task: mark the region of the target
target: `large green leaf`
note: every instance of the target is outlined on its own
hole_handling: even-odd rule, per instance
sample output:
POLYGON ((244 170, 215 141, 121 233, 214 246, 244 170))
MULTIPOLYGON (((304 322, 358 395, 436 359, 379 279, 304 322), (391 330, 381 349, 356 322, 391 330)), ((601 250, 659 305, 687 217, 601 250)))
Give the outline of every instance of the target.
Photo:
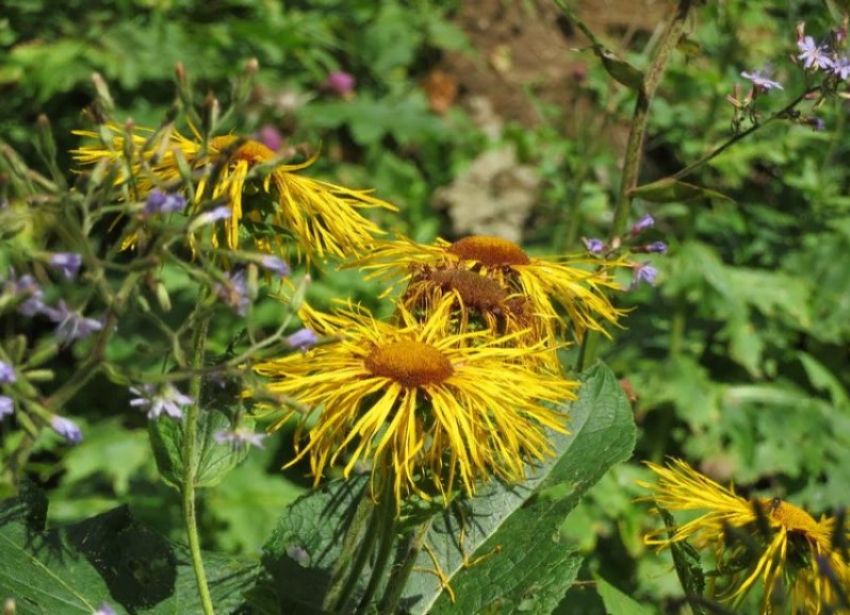
MULTIPOLYGON (((557 530, 582 496, 613 464, 629 458, 636 436, 631 410, 614 374, 602 364, 585 372, 578 400, 564 408, 571 414, 570 435, 553 435, 556 457, 529 472, 529 480, 523 485, 505 485, 495 482, 483 487, 476 498, 440 511, 433 519, 424 550, 419 552, 401 603, 409 613, 470 614, 496 609, 500 613, 550 613, 576 577, 582 559, 575 548, 557 530), (432 554, 457 599, 453 602, 436 574, 432 554), (463 532, 463 547, 457 543, 461 528, 463 532)), ((345 526, 358 505, 365 477, 345 482, 332 483, 294 503, 284 514, 272 539, 267 543, 265 563, 275 581, 282 612, 317 613, 328 589, 334 564, 340 557, 345 526)), ((396 551, 398 564, 405 553, 405 542, 400 543, 396 551)), ((365 577, 350 604, 355 604, 365 585, 365 577)))
MULTIPOLYGON (((149 615, 193 615, 202 612, 187 548, 171 543, 134 520, 125 506, 73 525, 44 531, 47 503, 41 493, 30 491, 0 505, 0 598, 11 597, 17 602, 17 615, 92 615, 102 602, 110 604, 118 614, 149 615)), ((259 566, 223 556, 206 554, 205 566, 217 612, 223 614, 237 612, 243 604, 242 593, 254 583, 259 566)))

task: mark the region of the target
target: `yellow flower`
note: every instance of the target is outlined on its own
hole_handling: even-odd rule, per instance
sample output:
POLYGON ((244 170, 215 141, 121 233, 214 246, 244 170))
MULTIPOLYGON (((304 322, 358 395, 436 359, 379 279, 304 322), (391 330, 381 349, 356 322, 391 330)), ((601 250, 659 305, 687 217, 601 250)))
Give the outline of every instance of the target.
MULTIPOLYGON (((304 177, 296 173, 312 164, 316 157, 299 164, 274 164, 277 154, 260 142, 231 135, 215 137, 209 141, 206 154, 199 134, 192 140, 173 130, 165 133, 166 142, 145 144, 154 132, 149 129, 137 128, 133 136, 133 159, 128 162, 141 199, 155 184, 166 184, 180 178, 176 149, 193 169, 206 169, 196 185, 195 208, 205 196, 227 199, 233 215, 223 223, 225 243, 229 249, 238 249, 240 224, 244 217, 256 223, 269 221, 289 231, 297 242, 299 255, 304 254, 308 262, 329 256, 346 257, 370 245, 382 230, 359 211, 371 208, 397 209, 392 205, 374 197, 366 190, 352 190, 333 184, 304 177), (273 163, 273 168, 258 181, 262 193, 271 197, 271 202, 260 199, 247 199, 245 190, 249 174, 257 165, 273 163)), ((71 152, 80 164, 93 164, 103 159, 120 163, 125 146, 122 127, 109 124, 113 139, 111 149, 101 144, 85 146, 71 152)), ((264 251, 271 251, 268 238, 258 236, 254 246, 264 251)), ((75 131, 78 135, 97 138, 95 132, 75 131)), ((127 181, 126 173, 122 171, 118 181, 127 181)), ((282 245, 281 238, 274 237, 278 250, 282 245)), ((214 245, 218 245, 218 236, 213 236, 214 245)))
MULTIPOLYGON (((294 354, 257 365, 257 372, 271 379, 267 389, 318 409, 318 417, 295 461, 308 455, 317 484, 326 468, 345 458, 344 474, 347 478, 359 463, 372 461, 372 490, 375 497, 388 479, 397 503, 412 492, 426 499, 440 493, 448 502, 458 480, 466 493, 475 493, 475 483, 494 476, 511 483, 525 478, 526 461, 542 461, 552 452, 546 428, 565 433, 566 414, 545 404, 573 399, 577 383, 551 375, 541 374, 523 364, 524 357, 543 351, 541 347, 510 348, 486 331, 459 334, 448 331, 452 303, 447 301, 436 307, 422 323, 400 305, 397 325, 377 321, 367 312, 349 307, 328 315, 302 308, 303 324, 322 336, 343 336, 341 342, 316 347, 305 354, 294 354)), ((277 429, 291 417, 291 411, 280 418, 270 429, 277 429)))
POLYGON ((458 268, 472 270, 497 281, 515 299, 526 301, 530 312, 541 322, 537 325, 550 332, 553 325, 547 325, 546 321, 557 323, 565 330, 570 323, 576 339, 581 340, 587 330, 599 331, 607 336, 603 321, 615 324, 623 312, 614 307, 601 289, 619 289, 618 285, 611 280, 606 268, 598 269, 599 261, 573 257, 532 258, 519 245, 498 237, 473 235, 452 243, 439 239, 432 245, 420 244, 406 238, 378 241, 370 253, 355 263, 374 275, 385 279, 401 276, 416 288, 423 267, 439 270, 458 268), (566 312, 568 320, 558 314, 558 305, 566 312), (588 270, 578 268, 579 264, 588 265, 588 270))
POLYGON ((778 498, 762 498, 747 500, 692 469, 684 461, 673 459, 666 468, 649 462, 648 466, 659 478, 657 484, 640 481, 640 485, 652 491, 654 500, 661 507, 671 511, 702 511, 699 516, 673 529, 672 537, 667 537, 667 528, 653 531, 646 535, 645 542, 663 549, 674 543, 692 539, 695 547, 714 550, 718 576, 727 577, 728 585, 718 596, 737 603, 760 581, 763 586, 761 613, 772 613, 780 586, 784 584, 791 603, 791 613, 819 614, 827 605, 835 609, 836 596, 833 584, 828 577, 832 574, 844 587, 850 587, 850 566, 833 546, 835 520, 823 515, 818 522, 804 510, 778 498), (747 541, 736 540, 729 530, 739 530, 750 537, 747 541))

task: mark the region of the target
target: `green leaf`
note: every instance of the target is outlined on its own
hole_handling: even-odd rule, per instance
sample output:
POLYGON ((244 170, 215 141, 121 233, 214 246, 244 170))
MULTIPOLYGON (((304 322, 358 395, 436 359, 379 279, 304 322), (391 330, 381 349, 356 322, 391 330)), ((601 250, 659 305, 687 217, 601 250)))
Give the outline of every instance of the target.
MULTIPOLYGON (((520 485, 504 485, 495 481, 482 487, 478 496, 436 513, 423 550, 419 552, 401 603, 411 614, 469 614, 492 608, 501 613, 551 613, 573 581, 583 560, 576 547, 560 534, 559 527, 587 490, 614 464, 630 457, 636 434, 631 409, 613 373, 601 364, 584 373, 578 400, 565 408, 570 414, 571 435, 553 435, 556 457, 529 471, 528 481, 520 485), (431 552, 458 599, 453 604, 436 574, 431 552), (463 546, 458 545, 459 530, 463 530, 463 546)), ((281 517, 277 531, 266 545, 264 562, 275 581, 281 604, 302 614, 315 613, 328 589, 330 573, 341 552, 342 535, 346 523, 356 508, 367 476, 347 481, 331 483, 294 503, 281 517)), ((365 577, 353 598, 358 599, 365 583, 365 577)), ((404 554, 403 541, 395 553, 404 554)))
MULTIPOLYGON (((672 542, 670 546, 676 572, 694 615, 705 615, 705 611, 701 604, 696 598, 702 596, 705 590, 705 577, 699 554, 694 547, 684 541, 672 542)), ((657 506, 667 528, 674 528, 676 524, 674 518, 667 510, 657 506)), ((668 534, 672 539, 673 529, 668 529, 668 534)))
MULTIPOLYGON (((0 596, 15 597, 18 615, 92 615, 102 602, 107 602, 120 614, 146 615, 189 614, 201 612, 195 579, 187 549, 172 543, 135 521, 125 506, 73 525, 44 531, 46 500, 39 492, 24 491, 20 497, 0 504, 0 596)), ((213 599, 219 613, 234 613, 243 606, 242 593, 253 584, 259 569, 257 565, 218 555, 206 554, 204 560, 213 599)))
MULTIPOLYGON (((219 443, 214 438, 215 432, 232 430, 230 418, 222 412, 212 409, 202 410, 198 419, 194 456, 197 464, 196 487, 209 487, 218 484, 225 475, 241 463, 248 454, 248 448, 219 443)), ((149 432, 152 446, 159 471, 165 481, 173 486, 178 487, 182 484, 184 473, 183 438, 184 422, 162 417, 149 423, 149 432)))
POLYGON ((596 580, 597 590, 604 603, 608 615, 651 615, 654 611, 646 606, 642 605, 597 575, 593 575, 596 580))
POLYGON ((651 183, 636 187, 629 192, 632 197, 638 197, 648 201, 661 203, 692 200, 699 198, 710 198, 728 200, 733 200, 719 192, 688 183, 666 178, 651 183))

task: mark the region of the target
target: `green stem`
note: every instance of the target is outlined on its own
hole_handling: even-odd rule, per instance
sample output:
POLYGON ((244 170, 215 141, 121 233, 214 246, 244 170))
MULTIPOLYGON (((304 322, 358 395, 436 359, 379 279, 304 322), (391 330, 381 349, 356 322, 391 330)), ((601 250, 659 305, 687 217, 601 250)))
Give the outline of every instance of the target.
MULTIPOLYGON (((184 425, 183 450, 184 473, 182 487, 182 504, 187 533, 188 544, 202 607, 205 615, 214 615, 214 611, 202 558, 196 516, 195 485, 196 475, 195 444, 202 389, 202 375, 196 375, 191 379, 190 392, 194 402, 188 407, 184 425)), ((200 367, 204 364, 205 350, 209 321, 205 319, 200 322, 195 332, 193 343, 194 351, 193 366, 200 367)))
POLYGON ((382 615, 394 615, 397 611, 398 605, 417 558, 425 543, 427 535, 431 527, 433 517, 429 517, 427 521, 420 524, 409 541, 407 552, 403 561, 392 572, 387 589, 380 603, 378 612, 382 615))
POLYGON ((379 522, 379 515, 367 487, 363 493, 351 522, 343 538, 342 550, 339 557, 333 566, 331 584, 322 604, 323 612, 335 613, 343 612, 360 578, 375 544, 379 522), (363 524, 367 524, 365 533, 360 541, 363 524))
POLYGON ((643 82, 643 87, 639 89, 627 144, 619 193, 612 228, 612 238, 620 237, 625 231, 630 212, 631 202, 631 191, 637 187, 644 142, 649 116, 650 105, 671 55, 681 37, 687 17, 692 5, 692 0, 680 0, 677 8, 660 39, 655 55, 643 82))
POLYGON ((387 486, 384 490, 381 498, 377 505, 379 536, 378 550, 369 580, 356 612, 356 615, 364 615, 368 610, 389 563, 395 541, 396 523, 396 503, 392 493, 392 480, 386 479, 387 486))
POLYGON ((765 120, 734 136, 714 150, 703 156, 698 160, 665 179, 676 180, 683 178, 713 159, 740 141, 778 119, 785 118, 796 106, 810 95, 820 89, 819 87, 814 87, 803 92, 791 102, 765 120))

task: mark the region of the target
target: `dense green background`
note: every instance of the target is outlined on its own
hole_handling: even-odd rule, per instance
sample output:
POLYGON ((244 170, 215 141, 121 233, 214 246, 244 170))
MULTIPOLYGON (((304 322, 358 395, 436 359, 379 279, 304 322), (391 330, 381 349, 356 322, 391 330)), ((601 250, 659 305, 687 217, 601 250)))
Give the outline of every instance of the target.
MULTIPOLYGON (((650 212, 658 222, 648 238, 669 241, 670 254, 653 260, 661 272, 657 289, 643 288, 619 299, 634 310, 601 355, 638 395, 634 407, 639 434, 633 461, 609 471, 562 528, 588 556, 582 578, 600 577, 659 612, 672 612, 682 599, 667 557, 654 555, 641 544, 640 533, 658 523, 633 498, 641 493, 633 481, 647 476, 639 462, 680 455, 721 481, 733 481, 745 492, 780 496, 820 514, 845 506, 850 480, 850 356, 850 200, 848 196, 846 107, 829 102, 816 112, 827 122, 824 133, 788 122, 772 124, 715 160, 691 179, 732 198, 656 204, 637 201, 634 217, 650 212)), ((327 1, 279 3, 242 0, 125 0, 118 2, 6 0, 0 19, 0 134, 34 164, 33 127, 38 112, 50 115, 62 150, 78 144, 68 131, 82 123, 81 110, 92 100, 90 73, 98 70, 109 81, 120 112, 142 125, 155 124, 174 99, 173 66, 178 60, 186 66, 199 94, 211 89, 224 99, 248 57, 259 59, 258 91, 239 130, 248 133, 266 124, 276 125, 293 143, 322 141, 325 154, 313 173, 346 185, 375 187, 381 196, 401 206, 401 216, 385 221, 421 241, 452 234, 446 215, 429 207, 435 190, 449 183, 484 150, 508 146, 540 175, 543 188, 524 234, 528 249, 541 254, 581 249, 577 237, 607 236, 618 181, 620 148, 615 129, 629 120, 634 95, 616 85, 587 53, 587 75, 573 87, 575 96, 587 104, 599 128, 566 134, 567 107, 538 101, 545 120, 532 127, 511 124, 496 139, 483 135, 458 104, 442 117, 431 112, 419 81, 446 53, 477 54, 453 18, 459 9, 457 2, 327 1), (319 88, 329 70, 353 72, 358 81, 355 98, 337 99, 319 88), (284 96, 310 99, 295 111, 280 103, 284 96)), ((801 73, 786 59, 794 49, 794 24, 805 15, 809 31, 819 37, 838 21, 837 7, 828 2, 729 0, 699 8, 688 47, 675 54, 653 106, 644 169, 646 182, 675 171, 729 136, 732 109, 724 100, 743 71, 774 61, 786 89, 760 101, 766 111, 778 108, 804 86, 801 73)), ((105 398, 96 382, 70 412, 85 422, 86 441, 58 455, 55 439, 45 438, 31 468, 32 478, 49 489, 51 522, 74 522, 127 503, 134 515, 174 540, 181 536, 176 494, 157 480, 143 419, 129 412, 126 399, 105 398)), ((272 531, 282 507, 306 489, 302 468, 283 474, 277 469, 290 453, 289 437, 282 433, 203 497, 201 512, 205 547, 234 554, 255 556, 272 531)), ((379 287, 348 272, 323 274, 310 290, 315 302, 349 296, 375 305, 379 287)), ((559 613, 601 612, 600 598, 586 588, 571 590, 559 613)), ((622 54, 637 66, 646 66, 642 51, 653 33, 638 31, 622 54)), ((522 6, 532 20, 545 9, 530 1, 522 6)), ((13 438, 3 438, 4 452, 11 450, 13 438)), ((601 582, 610 600, 617 591, 601 582)), ((619 39, 602 34, 613 48, 619 39)), ((275 306, 264 305, 269 321, 275 306)))

